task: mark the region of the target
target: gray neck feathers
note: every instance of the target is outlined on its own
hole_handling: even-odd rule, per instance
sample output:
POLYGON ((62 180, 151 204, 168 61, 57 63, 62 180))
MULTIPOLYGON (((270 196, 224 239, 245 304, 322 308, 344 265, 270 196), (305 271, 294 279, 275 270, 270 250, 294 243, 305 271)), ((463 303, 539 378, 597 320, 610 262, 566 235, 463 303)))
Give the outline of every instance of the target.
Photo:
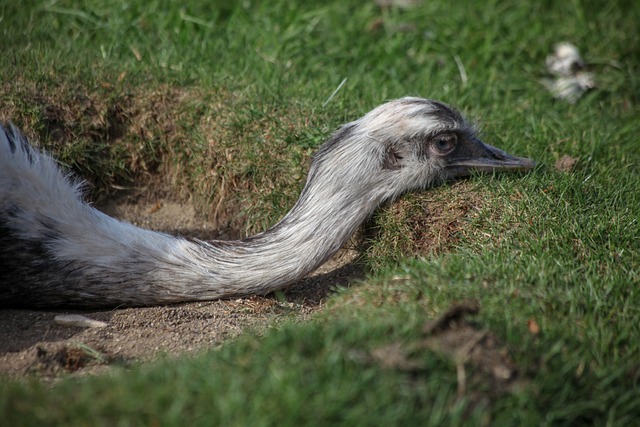
POLYGON ((0 129, 0 258, 5 265, 0 270, 0 280, 4 290, 0 294, 0 305, 21 305, 47 307, 62 305, 82 307, 149 305, 265 293, 279 289, 303 277, 333 255, 379 204, 404 192, 426 187, 439 177, 437 162, 426 164, 420 162, 421 154, 411 141, 424 132, 435 130, 460 117, 433 101, 405 98, 379 107, 360 119, 341 128, 316 152, 304 190, 291 211, 271 229, 243 240, 204 242, 173 237, 166 234, 141 229, 108 217, 84 203, 81 198, 79 188, 62 173, 54 160, 32 148, 16 128, 0 129))
MULTIPOLYGON (((181 258, 185 266, 160 272, 161 277, 156 278, 170 281, 171 292, 177 298, 210 299, 214 297, 267 293, 287 285, 315 269, 333 255, 383 200, 389 197, 387 186, 380 182, 379 164, 376 160, 378 156, 363 153, 361 144, 334 144, 330 142, 316 155, 305 186, 298 201, 287 215, 271 229, 257 235, 238 241, 188 242, 184 240, 171 241, 173 257, 181 258), (176 286, 176 279, 179 275, 185 277, 184 286, 176 286), (373 169, 378 169, 378 173, 372 173, 373 169), (186 274, 185 267, 190 273, 186 274)), ((360 137, 347 127, 333 136, 333 141, 360 137)), ((371 150, 381 149, 371 144, 364 144, 371 150)), ((158 256, 168 253, 164 249, 158 256)), ((168 259, 165 265, 172 264, 168 259)))
POLYGON ((28 183, 38 182, 42 187, 36 192, 31 189, 14 188, 15 213, 10 220, 11 235, 21 234, 15 250, 21 254, 4 280, 9 291, 8 302, 32 306, 70 305, 80 307, 153 305, 192 300, 202 300, 271 292, 292 283, 316 268, 334 254, 356 229, 384 199, 394 196, 386 171, 379 170, 384 148, 356 132, 356 125, 348 125, 335 134, 315 156, 305 187, 291 211, 271 229, 243 240, 205 242, 180 238, 139 228, 109 217, 82 202, 76 187, 55 167, 52 159, 34 151, 27 153, 38 160, 31 163, 30 169, 37 177, 43 167, 54 175, 45 181, 30 178, 28 183))

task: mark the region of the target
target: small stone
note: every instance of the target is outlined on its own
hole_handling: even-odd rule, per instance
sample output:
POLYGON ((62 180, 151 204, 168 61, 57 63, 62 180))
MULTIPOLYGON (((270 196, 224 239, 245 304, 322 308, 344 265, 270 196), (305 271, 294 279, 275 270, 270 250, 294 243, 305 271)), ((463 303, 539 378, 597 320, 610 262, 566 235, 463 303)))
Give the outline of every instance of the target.
POLYGON ((71 327, 94 328, 101 328, 109 326, 104 322, 88 318, 81 315, 72 314, 68 315, 59 315, 54 318, 54 321, 58 324, 62 326, 71 327))

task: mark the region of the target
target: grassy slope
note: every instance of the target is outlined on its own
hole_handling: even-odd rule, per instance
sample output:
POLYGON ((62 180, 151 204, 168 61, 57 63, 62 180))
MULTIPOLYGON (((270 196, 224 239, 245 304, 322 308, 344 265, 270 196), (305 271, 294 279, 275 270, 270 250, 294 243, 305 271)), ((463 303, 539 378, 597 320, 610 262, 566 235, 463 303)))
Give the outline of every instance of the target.
MULTIPOLYGON (((274 1, 266 5, 189 2, 177 7, 169 2, 57 2, 35 5, 28 2, 0 6, 2 109, 106 193, 113 184, 160 170, 167 161, 183 183, 205 203, 235 197, 251 230, 272 222, 293 203, 309 154, 331 130, 386 99, 406 95, 425 95, 457 105, 482 122, 485 140, 506 150, 538 159, 542 166, 526 177, 477 178, 471 185, 483 202, 468 218, 457 244, 440 254, 389 264, 398 254, 390 242, 403 237, 401 228, 382 237, 368 259, 380 272, 359 287, 339 293, 327 315, 308 325, 294 325, 236 342, 193 360, 163 364, 103 378, 71 379, 51 387, 36 383, 0 383, 0 419, 16 424, 111 424, 128 419, 134 423, 199 424, 403 424, 461 422, 467 401, 476 403, 467 422, 627 424, 640 414, 639 243, 640 193, 638 135, 640 131, 640 54, 636 38, 640 9, 634 2, 521 2, 460 3, 429 2, 411 11, 379 11, 371 4, 338 2, 320 5, 274 1), (423 351, 418 372, 384 369, 353 356, 394 341, 416 342, 424 319, 465 297, 479 298, 482 309, 474 322, 495 332, 506 343, 524 381, 521 390, 477 403, 473 396, 483 385, 474 383, 461 401, 456 399, 456 370, 451 360, 423 351), (597 74, 599 87, 574 106, 553 101, 539 84, 545 56, 554 43, 565 39, 578 43, 597 74), (556 173, 552 164, 564 153, 580 159, 573 173, 556 173), (464 85, 454 56, 463 64, 469 80, 464 85), (217 194, 223 180, 236 197, 217 194), (347 82, 325 107, 326 101, 344 78, 347 82), (534 319, 541 333, 532 335, 527 326, 534 319), (158 104, 165 110, 155 116, 144 115, 158 104), (167 130, 175 112, 175 126, 167 130), (71 145, 63 137, 77 137, 71 145)), ((394 222, 384 212, 375 219, 382 229, 394 222)))

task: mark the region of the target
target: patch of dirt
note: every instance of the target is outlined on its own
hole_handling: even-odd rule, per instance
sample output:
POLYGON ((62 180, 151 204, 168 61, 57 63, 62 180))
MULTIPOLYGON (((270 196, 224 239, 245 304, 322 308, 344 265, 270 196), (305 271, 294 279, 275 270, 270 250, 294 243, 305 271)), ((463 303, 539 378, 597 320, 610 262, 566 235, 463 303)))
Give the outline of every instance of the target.
POLYGON ((434 320, 425 322, 422 330, 423 338, 417 342, 407 343, 397 342, 373 349, 369 354, 359 355, 359 359, 367 363, 375 363, 386 369, 408 372, 418 381, 424 365, 422 354, 426 351, 431 351, 455 365, 458 385, 457 394, 459 399, 468 400, 467 412, 473 410, 476 406, 498 398, 506 393, 512 392, 523 386, 526 381, 510 356, 506 345, 491 331, 479 327, 467 318, 479 312, 480 308, 476 300, 468 300, 453 305, 434 320))
MULTIPOLYGON (((81 374, 101 372, 113 366, 126 366, 132 363, 151 361, 163 354, 174 356, 190 354, 213 347, 246 331, 259 331, 287 320, 304 321, 320 309, 335 286, 346 286, 364 274, 356 262, 357 251, 348 248, 340 251, 336 256, 314 273, 288 289, 273 296, 191 303, 159 307, 121 309, 104 311, 73 311, 65 310, 39 311, 6 309, 0 310, 0 376, 19 378, 32 375, 42 379, 54 379, 66 373, 81 374), (88 318, 105 322, 108 326, 100 328, 80 328, 60 325, 53 319, 60 314, 81 314, 88 318)), ((135 194, 119 198, 99 207, 107 213, 144 227, 202 239, 235 238, 238 234, 228 231, 220 232, 210 223, 198 217, 192 204, 168 198, 159 198, 135 194)))
POLYGON ((558 159, 555 163, 555 168, 559 171, 568 173, 573 171, 578 161, 578 159, 574 157, 568 155, 564 155, 558 159))

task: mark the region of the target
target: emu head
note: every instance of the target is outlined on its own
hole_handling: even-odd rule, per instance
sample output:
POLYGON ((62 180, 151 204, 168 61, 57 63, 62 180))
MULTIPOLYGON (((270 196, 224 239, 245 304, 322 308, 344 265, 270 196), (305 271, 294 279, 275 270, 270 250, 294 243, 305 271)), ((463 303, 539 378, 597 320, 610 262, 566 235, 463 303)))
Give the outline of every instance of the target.
POLYGON ((324 170, 343 184, 358 187, 360 191, 377 193, 379 201, 394 198, 405 192, 423 189, 445 181, 467 176, 475 172, 518 171, 531 170, 535 164, 532 159, 515 157, 478 139, 475 128, 456 110, 437 101, 410 97, 406 97, 382 104, 361 118, 342 127, 317 153, 310 175, 310 179, 316 175, 322 175, 324 170))

